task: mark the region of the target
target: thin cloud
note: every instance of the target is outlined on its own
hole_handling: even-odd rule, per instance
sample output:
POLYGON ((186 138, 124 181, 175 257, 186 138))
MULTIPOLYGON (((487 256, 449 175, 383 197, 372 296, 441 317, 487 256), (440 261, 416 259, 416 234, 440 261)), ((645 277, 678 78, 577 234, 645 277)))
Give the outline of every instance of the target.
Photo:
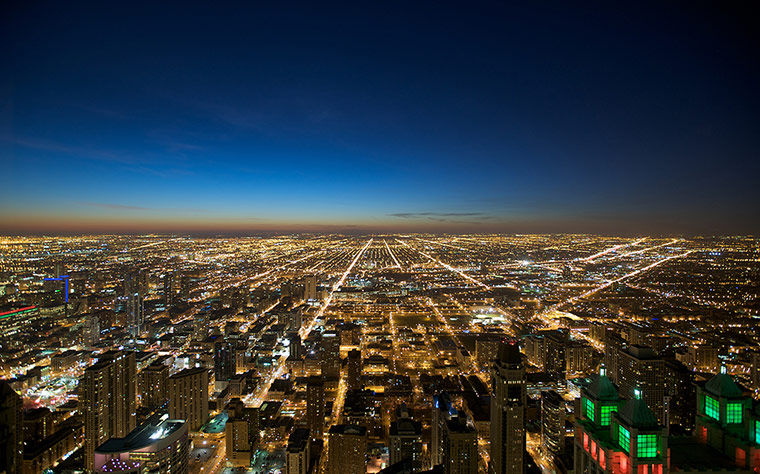
POLYGON ((104 208, 116 210, 129 210, 152 211, 157 209, 152 208, 119 204, 106 203, 90 202, 78 202, 78 204, 86 205, 88 206, 104 208))

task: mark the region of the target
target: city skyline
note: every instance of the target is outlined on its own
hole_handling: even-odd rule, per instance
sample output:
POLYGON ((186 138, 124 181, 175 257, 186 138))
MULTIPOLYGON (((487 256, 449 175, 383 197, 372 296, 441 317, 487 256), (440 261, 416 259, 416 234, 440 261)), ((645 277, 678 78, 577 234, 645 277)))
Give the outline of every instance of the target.
POLYGON ((758 34, 750 14, 739 5, 649 4, 634 6, 600 4, 583 8, 557 3, 517 6, 483 2, 474 5, 385 3, 381 5, 267 5, 135 4, 106 7, 86 3, 5 6, 0 35, 9 46, 2 83, 0 117, 0 234, 185 233, 204 235, 306 232, 596 233, 610 235, 681 235, 756 234, 760 229, 756 127, 759 101, 758 34))

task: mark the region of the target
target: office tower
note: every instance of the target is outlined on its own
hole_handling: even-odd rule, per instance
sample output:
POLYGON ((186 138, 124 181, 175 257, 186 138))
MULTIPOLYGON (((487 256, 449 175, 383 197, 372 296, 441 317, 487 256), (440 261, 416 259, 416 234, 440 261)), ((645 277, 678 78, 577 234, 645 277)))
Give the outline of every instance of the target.
POLYGON ((204 312, 200 312, 194 315, 193 322, 193 339, 197 341, 201 341, 205 340, 208 336, 209 330, 209 323, 208 314, 204 312))
POLYGON ((309 430, 304 428, 297 428, 290 434, 286 451, 286 465, 285 474, 306 474, 309 472, 311 436, 309 430))
POLYGON ((301 359, 303 356, 303 348, 301 339, 297 331, 292 331, 287 334, 287 338, 289 342, 288 351, 289 349, 289 357, 296 359, 301 359))
POLYGON ((664 423, 666 428, 681 427, 676 430, 681 433, 689 433, 694 429, 694 425, 696 413, 696 397, 694 372, 690 370, 683 363, 670 359, 665 359, 665 396, 669 398, 669 403, 666 407, 666 416, 668 423, 664 423))
POLYGON ((324 383, 321 377, 309 377, 307 381, 307 391, 306 395, 307 403, 307 411, 306 415, 307 425, 313 439, 322 439, 324 430, 325 408, 325 392, 324 383))
POLYGON ((148 276, 139 270, 125 275, 124 288, 124 296, 126 299, 126 309, 127 313, 126 326, 128 331, 133 338, 141 337, 145 324, 144 303, 144 298, 147 288, 145 277, 148 276))
POLYGON ((347 390, 357 390, 362 388, 362 363, 361 352, 357 350, 352 350, 348 353, 347 362, 347 390))
POLYGON ((181 371, 169 377, 169 416, 174 419, 183 419, 187 421, 189 431, 198 431, 205 422, 208 416, 209 396, 209 377, 208 370, 203 368, 194 368, 181 371))
POLYGON ((626 341, 618 334, 608 329, 605 339, 605 360, 604 362, 609 379, 614 383, 619 384, 619 373, 620 355, 627 345, 626 341))
POLYGON ((443 392, 433 397, 433 406, 431 420, 431 446, 430 450, 431 466, 442 465, 443 461, 443 451, 444 447, 443 442, 446 421, 458 415, 457 411, 452 405, 450 397, 447 392, 443 392))
POLYGON ((364 474, 366 470, 367 429, 362 426, 341 424, 343 425, 333 425, 329 431, 328 456, 328 474, 364 474))
POLYGON ((656 417, 640 396, 641 392, 637 390, 634 397, 623 405, 613 384, 605 375, 603 368, 600 375, 589 387, 582 389, 581 410, 576 416, 574 445, 576 474, 595 474, 607 472, 662 474, 667 474, 669 469, 668 458, 668 440, 664 428, 658 422, 656 417))
POLYGON ((553 390, 542 392, 541 405, 541 445, 543 450, 547 457, 552 458, 558 455, 564 450, 565 432, 565 403, 563 397, 553 390))
POLYGON ((23 453, 24 449, 22 398, 11 387, 6 381, 0 379, 0 472, 8 474, 21 474, 23 465, 23 453))
POLYGON ((446 474, 478 474, 478 445, 477 432, 473 425, 467 421, 466 416, 463 412, 458 412, 457 416, 446 420, 445 425, 442 442, 443 448, 443 472, 446 474))
POLYGON ((156 408, 165 404, 168 400, 168 389, 169 367, 161 362, 154 362, 139 373, 138 378, 138 386, 140 397, 140 403, 142 407, 151 408, 156 408))
POLYGON ((644 400, 649 408, 653 411, 659 420, 664 421, 665 369, 665 363, 661 358, 657 357, 652 348, 638 345, 630 345, 627 350, 620 352, 618 373, 620 393, 623 398, 633 398, 635 389, 639 389, 643 394, 644 400))
POLYGON ((525 416, 527 401, 525 373, 517 341, 512 340, 504 342, 500 345, 498 357, 492 367, 492 374, 490 456, 489 469, 492 474, 522 474, 525 470, 524 456, 526 443, 525 416))
POLYGON ((593 369, 593 356, 594 352, 592 347, 586 344, 580 343, 570 343, 566 349, 566 369, 567 373, 576 375, 588 375, 593 369))
POLYGON ((718 349, 707 345, 702 345, 698 346, 690 346, 687 350, 687 363, 686 365, 694 371, 701 372, 714 373, 718 372, 719 366, 718 349))
POLYGON ((394 464, 408 459, 411 463, 414 470, 422 470, 422 424, 411 419, 406 404, 401 404, 397 410, 397 419, 390 426, 389 448, 390 454, 390 464, 394 464))
POLYGON ((79 386, 79 403, 82 408, 85 424, 85 434, 84 453, 86 469, 94 469, 94 449, 111 438, 125 436, 136 427, 136 361, 134 352, 110 351, 101 355, 99 361, 85 370, 79 386))
POLYGON ((175 272, 169 271, 163 275, 163 292, 164 302, 166 310, 171 309, 174 305, 174 298, 175 272))
POLYGON ((340 338, 336 332, 325 332, 322 336, 320 347, 320 364, 323 377, 327 379, 336 379, 340 377, 340 338))
POLYGON ((234 351, 233 345, 229 342, 222 340, 217 340, 214 345, 214 357, 215 379, 216 382, 225 382, 230 380, 236 373, 234 351))
POLYGON ((99 473, 125 473, 187 474, 189 461, 188 427, 184 420, 170 419, 166 413, 156 413, 143 424, 121 438, 114 437, 99 445, 94 452, 94 472, 99 473))
POLYGON ((236 398, 230 401, 227 408, 228 420, 225 426, 225 435, 227 459, 233 466, 240 467, 246 467, 251 465, 251 458, 258 439, 259 419, 258 408, 247 408, 240 399, 236 398))
POLYGON ((566 372, 566 347, 568 343, 568 336, 565 332, 557 330, 558 331, 550 331, 545 334, 543 347, 544 351, 544 371, 556 380, 564 380, 566 372))
POLYGON ((304 299, 308 301, 309 300, 317 300, 317 279, 316 275, 309 275, 305 278, 304 287, 304 299))

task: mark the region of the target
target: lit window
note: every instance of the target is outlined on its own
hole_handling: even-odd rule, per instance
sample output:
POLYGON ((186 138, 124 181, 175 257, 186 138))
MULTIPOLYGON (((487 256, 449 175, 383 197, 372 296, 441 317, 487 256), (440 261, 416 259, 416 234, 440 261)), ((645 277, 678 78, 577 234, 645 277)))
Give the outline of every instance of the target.
POLYGON ((732 423, 742 423, 743 407, 741 403, 728 403, 726 412, 727 416, 727 423, 731 424, 732 423))
POLYGON ((616 406, 606 406, 601 406, 601 418, 600 420, 601 426, 609 426, 611 419, 611 413, 615 411, 616 406))
POLYGON ((756 421, 755 422, 755 443, 760 444, 760 420, 756 421))
POLYGON ((657 453, 657 436, 653 434, 646 434, 644 435, 638 435, 637 440, 637 446, 638 457, 642 457, 647 458, 656 457, 657 453))
POLYGON ((714 419, 718 421, 720 417, 719 404, 718 400, 709 396, 705 396, 705 415, 714 419))
POLYGON ((621 447, 626 453, 630 453, 630 432, 625 427, 618 425, 618 443, 621 447))
POLYGON ((587 418, 593 422, 594 420, 595 422, 594 403, 589 399, 584 399, 585 409, 586 414, 587 418))

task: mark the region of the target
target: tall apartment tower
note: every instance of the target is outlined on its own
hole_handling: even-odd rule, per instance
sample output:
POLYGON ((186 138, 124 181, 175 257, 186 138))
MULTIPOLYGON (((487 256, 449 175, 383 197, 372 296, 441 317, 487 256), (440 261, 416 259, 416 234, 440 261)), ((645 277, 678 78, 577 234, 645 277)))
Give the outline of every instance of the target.
POLYGON ((310 431, 312 439, 323 439, 325 412, 324 414, 325 400, 325 389, 323 379, 319 377, 309 377, 307 381, 307 391, 306 395, 307 403, 307 426, 310 431))
POLYGON ((334 425, 329 429, 328 460, 328 474, 364 474, 367 469, 366 459, 367 443, 367 428, 362 426, 345 425, 334 425))
POLYGON ((228 403, 227 412, 229 417, 225 427, 225 435, 227 460, 235 467, 246 467, 251 465, 251 458, 258 439, 259 423, 259 417, 258 408, 247 408, 239 398, 234 398, 228 403))
POLYGON ((140 270, 125 275, 124 289, 126 301, 127 315, 127 329, 133 338, 139 337, 143 332, 145 323, 144 304, 144 298, 147 288, 145 276, 140 270))
POLYGON ((169 416, 174 419, 185 419, 189 430, 196 431, 204 424, 208 416, 209 397, 208 393, 209 387, 209 374, 206 368, 194 368, 181 371, 169 377, 169 416))
POLYGON ((23 465, 24 438, 22 416, 22 399, 5 380, 0 380, 0 471, 9 474, 21 474, 23 465))
POLYGON ((466 415, 460 411, 457 416, 446 421, 442 439, 443 449, 443 457, 442 461, 444 474, 478 474, 478 440, 477 431, 473 425, 467 421, 466 415))
POLYGON ((138 378, 138 387, 140 395, 140 403, 142 407, 149 408, 157 408, 165 404, 168 400, 168 387, 169 367, 161 362, 154 362, 139 373, 138 378))
POLYGON ((236 373, 234 352, 234 348, 232 344, 223 340, 218 340, 214 345, 214 358, 215 380, 217 382, 229 381, 236 373))
POLYGON ((526 471, 524 457, 526 442, 525 419, 527 400, 525 373, 517 341, 504 341, 500 346, 498 356, 492 367, 492 374, 490 454, 489 473, 494 474, 522 474, 526 471))
POLYGON ((306 474, 309 472, 310 452, 310 444, 311 436, 308 429, 302 428, 297 428, 290 434, 286 451, 286 467, 285 474, 306 474))
POLYGON ((566 358, 566 347, 568 344, 568 333, 556 330, 546 333, 543 346, 544 354, 544 370, 556 380, 565 380, 567 363, 566 358))
POLYGON ((542 392, 541 407, 541 444, 543 450, 549 458, 555 457, 564 450, 565 432, 565 403, 563 397, 553 390, 542 392))
POLYGON ((304 300, 317 300, 317 279, 316 275, 308 275, 305 280, 304 285, 304 300))
POLYGON ((621 397, 629 399, 634 398, 635 389, 639 389, 643 394, 643 398, 647 405, 655 414, 660 422, 664 422, 664 405, 666 368, 665 361, 657 356, 652 348, 639 345, 630 345, 626 351, 621 351, 619 356, 618 383, 621 397))
POLYGON ((430 451, 431 467, 443 464, 443 457, 444 445, 443 441, 446 428, 446 421, 457 416, 457 411, 452 405, 450 397, 447 392, 443 392, 433 397, 433 409, 431 419, 431 446, 430 451))
POLYGON ((86 369, 80 381, 79 398, 85 421, 85 442, 84 446, 85 468, 89 470, 94 469, 94 450, 108 439, 126 437, 136 426, 136 361, 134 352, 110 351, 103 354, 97 363, 86 369))
POLYGON ((390 453, 390 464, 392 465, 405 460, 409 460, 414 471, 422 471, 422 427, 421 423, 411 419, 406 405, 402 404, 397 411, 397 420, 390 423, 389 449, 390 453))
POLYGON ((361 352, 357 350, 352 350, 348 353, 347 362, 347 380, 348 390, 358 390, 363 388, 361 379, 362 373, 362 361, 361 352))
POLYGON ((341 362, 340 355, 340 336, 334 332, 327 332, 322 335, 320 350, 320 361, 322 376, 327 379, 336 379, 340 377, 340 366, 341 362))

